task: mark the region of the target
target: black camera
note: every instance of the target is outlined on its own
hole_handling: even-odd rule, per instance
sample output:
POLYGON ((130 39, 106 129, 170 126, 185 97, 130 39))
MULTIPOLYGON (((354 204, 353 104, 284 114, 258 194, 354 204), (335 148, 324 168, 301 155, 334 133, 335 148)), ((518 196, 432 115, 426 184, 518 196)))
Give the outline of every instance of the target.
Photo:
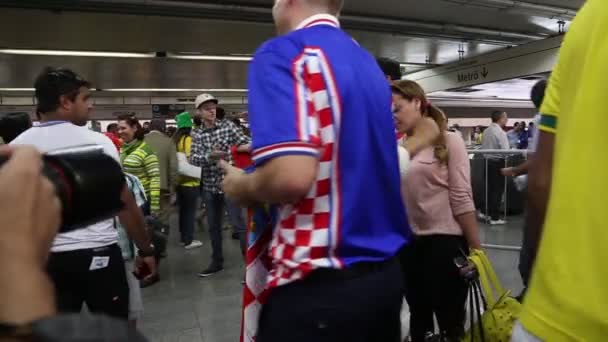
MULTIPOLYGON (((121 166, 111 157, 105 154, 100 146, 92 145, 81 147, 61 150, 47 153, 43 157, 43 173, 54 185, 58 196, 62 204, 62 221, 60 232, 66 232, 78 229, 102 220, 115 216, 124 206, 121 196, 125 181, 121 166)), ((6 157, 0 157, 0 166, 6 161, 6 157)))

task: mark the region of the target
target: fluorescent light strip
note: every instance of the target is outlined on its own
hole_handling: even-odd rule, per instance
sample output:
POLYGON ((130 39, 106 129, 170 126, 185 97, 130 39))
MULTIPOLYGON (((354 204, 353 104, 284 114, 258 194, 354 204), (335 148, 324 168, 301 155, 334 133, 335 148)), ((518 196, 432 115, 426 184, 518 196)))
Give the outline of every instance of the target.
MULTIPOLYGON (((211 92, 234 93, 243 93, 247 92, 247 89, 189 89, 167 88, 111 88, 109 89, 102 89, 102 91, 117 92, 211 92)), ((0 92, 30 92, 35 91, 35 88, 0 88, 0 92)), ((95 89, 91 89, 91 91, 95 91, 95 89)))
POLYGON ((90 57, 106 57, 129 58, 153 58, 157 55, 154 53, 137 53, 115 52, 87 51, 58 50, 40 50, 18 49, 0 49, 0 54, 27 55, 52 56, 67 56, 90 57))
POLYGON ((236 61, 247 62, 252 60, 252 57, 244 56, 231 56, 209 55, 184 55, 168 53, 167 58, 173 59, 196 60, 220 61, 236 61))
MULTIPOLYGON (((153 52, 149 53, 114 52, 96 51, 55 50, 29 49, 0 49, 0 54, 25 55, 50 56, 63 56, 86 57, 103 57, 126 58, 155 58, 157 54, 153 52)), ((165 58, 172 59, 197 60, 218 61, 234 61, 247 62, 252 60, 252 57, 248 56, 232 56, 210 55, 186 54, 178 54, 168 53, 165 58)))
POLYGON ((102 91, 119 92, 247 92, 247 89, 185 89, 163 88, 112 88, 108 89, 102 89, 102 91))

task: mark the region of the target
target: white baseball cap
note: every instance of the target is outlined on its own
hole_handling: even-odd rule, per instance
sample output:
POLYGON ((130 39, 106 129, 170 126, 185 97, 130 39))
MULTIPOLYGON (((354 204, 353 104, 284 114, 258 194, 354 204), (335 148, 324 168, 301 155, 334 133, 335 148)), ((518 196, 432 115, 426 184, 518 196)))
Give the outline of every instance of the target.
POLYGON ((196 97, 195 102, 195 108, 197 109, 203 104, 207 102, 214 101, 217 105, 218 101, 213 95, 206 93, 205 93, 196 97))

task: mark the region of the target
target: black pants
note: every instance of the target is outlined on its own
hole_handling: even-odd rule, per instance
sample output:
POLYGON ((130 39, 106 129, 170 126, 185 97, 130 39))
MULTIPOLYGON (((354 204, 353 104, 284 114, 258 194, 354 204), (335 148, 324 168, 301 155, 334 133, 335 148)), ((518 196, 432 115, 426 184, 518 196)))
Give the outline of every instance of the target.
POLYGON ((196 218, 197 202, 200 195, 200 191, 198 186, 194 187, 186 186, 177 186, 177 198, 179 209, 179 223, 180 239, 185 245, 189 245, 194 239, 195 222, 196 218))
POLYGON ((436 316, 440 331, 451 341, 458 341, 464 333, 465 305, 467 294, 467 284, 461 276, 454 262, 454 258, 462 256, 462 252, 467 253, 468 249, 465 239, 461 236, 441 235, 432 235, 416 237, 401 254, 405 280, 405 296, 410 309, 410 331, 413 342, 424 342, 426 332, 435 332, 433 315, 436 316))
POLYGON ((492 220, 499 220, 501 215, 501 204, 505 186, 505 179, 499 171, 506 166, 504 160, 495 159, 488 159, 487 161, 488 165, 487 170, 488 184, 487 182, 488 210, 487 215, 489 215, 492 220))
POLYGON ((85 249, 65 252, 51 253, 47 266, 48 272, 55 286, 58 312, 77 313, 81 311, 84 302, 88 307, 93 313, 101 313, 121 319, 128 319, 129 299, 129 289, 126 277, 124 262, 121 251, 118 244, 94 249, 85 249), (106 259, 108 263, 105 268, 102 263, 95 266, 93 260, 96 256, 98 261, 106 259), (90 270, 97 267, 101 268, 90 270))
POLYGON ((399 342, 401 337, 400 313, 402 297, 402 277, 398 262, 394 260, 385 263, 377 269, 372 269, 361 274, 349 275, 349 270, 323 270, 314 272, 304 280, 273 289, 261 314, 257 342, 264 342, 391 342, 399 342))
POLYGON ((524 287, 519 297, 522 299, 527 291, 527 289, 532 271, 533 266, 536 253, 535 249, 531 245, 529 234, 529 228, 526 222, 524 228, 522 238, 522 246, 520 251, 520 255, 518 267, 522 280, 524 287))
POLYGON ((222 233, 225 203, 224 194, 213 193, 206 191, 203 195, 207 211, 207 215, 212 251, 212 259, 211 266, 223 267, 224 258, 223 257, 223 242, 222 233))

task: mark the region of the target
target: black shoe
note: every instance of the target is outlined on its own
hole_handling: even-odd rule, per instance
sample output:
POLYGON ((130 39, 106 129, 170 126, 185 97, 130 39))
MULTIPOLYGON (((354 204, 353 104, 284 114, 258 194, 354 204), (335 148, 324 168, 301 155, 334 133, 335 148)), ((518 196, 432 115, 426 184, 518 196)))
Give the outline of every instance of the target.
POLYGON ((140 280, 140 288, 146 288, 155 284, 160 281, 160 277, 158 274, 156 276, 149 278, 140 280))
POLYGON ((233 232, 231 236, 233 240, 240 240, 240 234, 237 232, 233 232))
POLYGON ((213 275, 223 270, 223 268, 224 267, 220 266, 211 265, 206 269, 198 274, 200 278, 201 277, 208 277, 213 275))

